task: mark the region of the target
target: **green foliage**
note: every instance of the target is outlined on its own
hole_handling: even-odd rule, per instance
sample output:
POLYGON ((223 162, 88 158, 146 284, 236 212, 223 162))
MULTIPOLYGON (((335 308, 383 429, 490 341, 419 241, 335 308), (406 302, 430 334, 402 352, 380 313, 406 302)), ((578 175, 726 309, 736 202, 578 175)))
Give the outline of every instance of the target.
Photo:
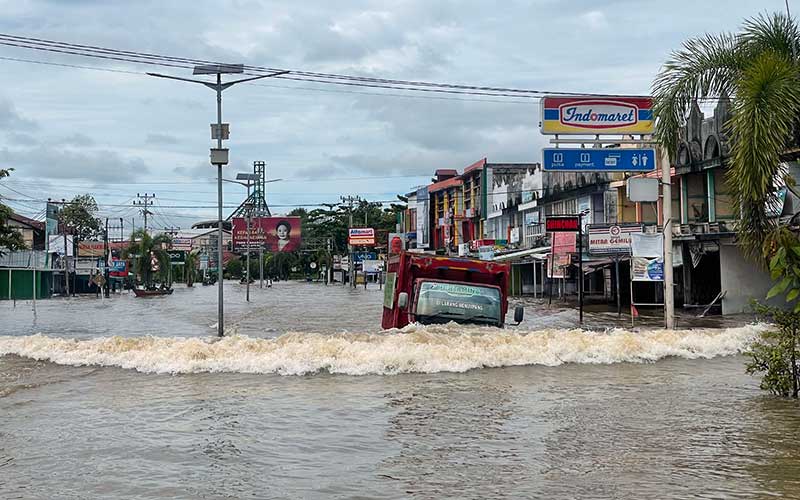
POLYGON ((98 211, 97 203, 91 195, 86 194, 77 196, 64 206, 59 215, 60 222, 66 225, 78 241, 90 240, 99 237, 102 233, 102 221, 93 215, 98 211))
POLYGON ((762 305, 756 303, 755 308, 758 313, 766 317, 777 326, 777 330, 771 330, 762 334, 759 340, 752 345, 748 354, 752 358, 747 367, 747 374, 763 373, 760 388, 779 396, 797 398, 800 381, 798 370, 798 330, 800 330, 800 313, 762 305))
POLYGON ((184 278, 188 287, 192 287, 198 276, 199 255, 194 252, 187 252, 186 257, 184 263, 184 278))
POLYGON ((154 237, 140 228, 131 235, 131 240, 128 246, 123 252, 123 258, 134 261, 133 268, 137 276, 137 280, 147 287, 153 286, 156 281, 163 283, 170 283, 171 278, 170 259, 165 249, 172 243, 169 235, 161 234, 154 237), (155 255, 158 261, 158 271, 152 272, 150 253, 155 255))
POLYGON ((224 277, 228 279, 239 279, 243 276, 244 268, 243 262, 239 259, 231 259, 225 264, 224 273, 224 277))
POLYGON ((763 15, 745 22, 741 31, 736 34, 707 35, 685 42, 683 49, 673 53, 654 82, 653 93, 655 98, 654 113, 658 121, 657 138, 671 153, 676 150, 679 132, 691 108, 701 98, 712 96, 734 96, 730 121, 726 124, 732 143, 730 166, 726 179, 734 202, 734 212, 742 213, 737 229, 739 244, 747 257, 763 263, 762 243, 775 228, 775 222, 766 215, 768 201, 782 173, 778 156, 787 148, 791 128, 800 113, 800 83, 798 65, 792 48, 800 46, 800 31, 794 22, 781 12, 769 16, 763 15))
MULTIPOLYGON (((13 210, 0 202, 0 255, 3 255, 4 250, 17 250, 25 248, 24 241, 20 232, 7 225, 8 218, 13 214, 13 210)), ((0 179, 7 177, 12 169, 0 169, 0 179)))

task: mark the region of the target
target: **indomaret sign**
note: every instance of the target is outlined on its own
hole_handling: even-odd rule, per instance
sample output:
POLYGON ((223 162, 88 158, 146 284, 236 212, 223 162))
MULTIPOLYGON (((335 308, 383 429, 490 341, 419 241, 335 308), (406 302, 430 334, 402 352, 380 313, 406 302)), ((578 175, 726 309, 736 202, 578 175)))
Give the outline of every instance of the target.
POLYGON ((654 130, 654 122, 652 110, 652 97, 587 97, 543 97, 540 106, 542 116, 540 129, 542 134, 584 135, 589 134, 652 134, 654 130))

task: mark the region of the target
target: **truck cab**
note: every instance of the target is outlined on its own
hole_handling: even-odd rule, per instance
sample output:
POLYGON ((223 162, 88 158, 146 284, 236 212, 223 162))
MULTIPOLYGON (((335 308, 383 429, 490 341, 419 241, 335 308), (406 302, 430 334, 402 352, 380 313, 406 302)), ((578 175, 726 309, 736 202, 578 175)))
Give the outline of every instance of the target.
MULTIPOLYGON (((503 327, 508 307, 508 290, 509 268, 508 264, 461 258, 445 257, 404 252, 389 259, 387 267, 387 277, 384 298, 382 324, 383 329, 401 328, 410 323, 430 324, 451 322, 503 327)), ((519 306, 515 312, 515 321, 520 322, 524 313, 519 306)))

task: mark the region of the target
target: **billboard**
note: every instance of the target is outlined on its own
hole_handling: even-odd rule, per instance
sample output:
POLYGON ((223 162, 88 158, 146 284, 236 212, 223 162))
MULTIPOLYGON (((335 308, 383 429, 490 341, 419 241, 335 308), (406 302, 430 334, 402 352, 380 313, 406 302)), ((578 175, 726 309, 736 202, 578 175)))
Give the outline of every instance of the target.
POLYGON ((566 268, 570 265, 571 259, 571 254, 576 253, 576 238, 577 234, 574 232, 556 232, 551 237, 551 252, 548 256, 547 265, 547 278, 564 278, 566 275, 566 268))
POLYGON ((652 134, 654 130, 654 123, 652 108, 652 97, 598 97, 584 96, 582 97, 543 97, 540 104, 541 114, 541 124, 540 129, 542 134, 577 134, 652 134))
MULTIPOLYGON (((250 219, 250 233, 249 240, 250 250, 262 249, 271 252, 291 252, 299 249, 302 241, 301 226, 301 218, 294 216, 287 216, 283 217, 255 217, 250 219)), ((232 218, 232 234, 234 251, 239 252, 246 251, 248 239, 247 232, 247 223, 246 218, 232 218)))
POLYGON ((375 239, 375 232, 373 228, 350 228, 348 235, 348 244, 355 246, 375 246, 376 242, 375 239))
POLYGON ((105 256, 105 245, 103 241, 79 241, 78 244, 78 257, 101 257, 105 256))
POLYGON ((398 254, 405 250, 407 246, 407 237, 405 233, 389 233, 388 239, 389 245, 389 254, 398 254))
POLYGON ((429 234, 429 194, 426 187, 418 189, 416 196, 416 248, 423 249, 430 247, 429 234))
POLYGON ((172 250, 181 250, 188 251, 192 250, 192 238, 176 237, 172 239, 172 250))
POLYGON ((614 225, 603 224, 590 226, 588 230, 589 242, 589 253, 594 254, 631 254, 632 234, 642 232, 642 224, 614 225))

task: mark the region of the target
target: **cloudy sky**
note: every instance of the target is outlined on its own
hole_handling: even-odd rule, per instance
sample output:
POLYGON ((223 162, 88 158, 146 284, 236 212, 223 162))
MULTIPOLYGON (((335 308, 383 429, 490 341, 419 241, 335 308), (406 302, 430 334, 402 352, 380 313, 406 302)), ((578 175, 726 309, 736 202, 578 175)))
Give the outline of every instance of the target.
MULTIPOLYGON (((414 0, 337 2, 318 0, 299 2, 258 1, 0 0, 0 33, 197 59, 372 77, 560 91, 646 95, 662 61, 685 39, 705 32, 735 31, 745 17, 785 8, 783 0, 679 0, 654 2, 621 0, 507 0, 503 2, 414 0)), ((213 207, 216 203, 215 170, 208 165, 209 124, 216 119, 214 94, 203 86, 148 77, 145 70, 190 77, 186 70, 79 57, 0 45, 0 166, 16 168, 11 178, 0 183, 0 196, 23 215, 41 215, 45 198, 59 199, 90 191, 98 200, 103 216, 132 218, 137 214, 131 203, 137 192, 157 194, 155 226, 190 226, 195 219, 215 217, 213 207)), ((442 95, 269 79, 232 88, 224 93, 223 121, 231 123, 231 164, 225 170, 227 178, 252 169, 253 160, 267 161, 268 177, 284 179, 268 185, 269 201, 275 212, 286 212, 293 206, 336 201, 341 194, 358 194, 370 200, 388 200, 426 182, 435 168, 461 168, 483 157, 496 162, 538 162, 545 141, 538 132, 538 100, 442 95)), ((232 184, 225 187, 226 205, 241 202, 245 188, 232 184)))

